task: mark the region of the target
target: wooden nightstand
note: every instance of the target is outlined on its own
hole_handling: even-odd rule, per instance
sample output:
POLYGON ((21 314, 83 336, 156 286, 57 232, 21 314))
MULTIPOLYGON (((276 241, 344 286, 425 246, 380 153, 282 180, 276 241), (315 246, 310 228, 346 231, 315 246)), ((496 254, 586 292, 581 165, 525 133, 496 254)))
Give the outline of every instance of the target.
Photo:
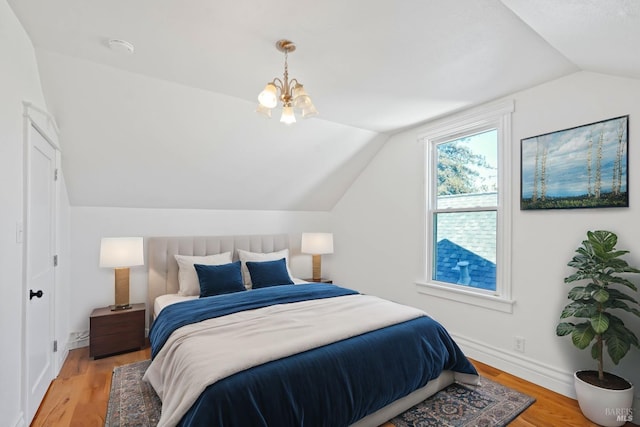
POLYGON ((90 357, 98 358, 113 354, 131 350, 143 348, 145 344, 145 303, 133 304, 131 309, 111 311, 110 307, 97 308, 91 313, 90 320, 90 357))
POLYGON ((326 283, 331 284, 334 282, 330 279, 322 278, 320 279, 306 278, 302 280, 309 282, 326 283))

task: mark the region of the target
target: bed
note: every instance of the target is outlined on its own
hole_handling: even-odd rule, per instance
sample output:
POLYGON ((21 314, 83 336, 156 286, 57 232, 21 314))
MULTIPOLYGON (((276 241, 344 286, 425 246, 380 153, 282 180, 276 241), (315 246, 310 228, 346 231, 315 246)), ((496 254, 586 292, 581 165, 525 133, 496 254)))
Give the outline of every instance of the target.
MULTIPOLYGON (((152 237, 147 240, 149 273, 148 304, 150 311, 152 362, 145 375, 164 403, 159 426, 245 426, 349 426, 378 426, 455 381, 475 384, 478 380, 477 372, 442 326, 421 311, 336 285, 306 283, 296 279, 281 285, 259 288, 255 284, 247 291, 204 297, 180 295, 178 257, 230 256, 232 262, 223 267, 239 264, 239 255, 288 253, 290 236, 282 235, 192 237, 152 237)), ((256 268, 268 263, 247 264, 256 268)))

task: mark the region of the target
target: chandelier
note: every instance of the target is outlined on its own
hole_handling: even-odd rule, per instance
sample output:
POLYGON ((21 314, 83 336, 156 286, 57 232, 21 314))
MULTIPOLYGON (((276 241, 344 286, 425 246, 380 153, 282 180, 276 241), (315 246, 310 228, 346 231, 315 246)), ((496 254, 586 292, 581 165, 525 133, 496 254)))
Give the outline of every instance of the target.
POLYGON ((270 118, 272 109, 277 106, 279 98, 282 104, 282 114, 280 120, 282 123, 291 124, 296 122, 295 112, 300 113, 304 119, 318 114, 318 112, 312 103, 310 98, 305 91, 303 85, 295 79, 289 80, 288 71, 288 53, 295 51, 296 47, 294 43, 288 40, 280 40, 276 42, 276 48, 280 51, 284 53, 285 57, 283 79, 275 78, 267 84, 263 91, 259 94, 258 99, 259 103, 256 112, 260 113, 270 118))

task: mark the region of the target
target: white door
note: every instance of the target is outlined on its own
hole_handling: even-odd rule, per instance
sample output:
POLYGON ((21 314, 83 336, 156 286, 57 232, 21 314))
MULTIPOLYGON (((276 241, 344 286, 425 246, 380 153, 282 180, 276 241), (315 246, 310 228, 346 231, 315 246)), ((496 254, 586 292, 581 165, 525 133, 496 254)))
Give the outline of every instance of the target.
POLYGON ((56 151, 49 143, 35 128, 29 127, 29 133, 26 176, 27 180, 26 233, 26 305, 25 344, 26 406, 28 423, 32 420, 54 376, 53 355, 53 312, 55 276, 54 267, 55 235, 55 196, 56 151))

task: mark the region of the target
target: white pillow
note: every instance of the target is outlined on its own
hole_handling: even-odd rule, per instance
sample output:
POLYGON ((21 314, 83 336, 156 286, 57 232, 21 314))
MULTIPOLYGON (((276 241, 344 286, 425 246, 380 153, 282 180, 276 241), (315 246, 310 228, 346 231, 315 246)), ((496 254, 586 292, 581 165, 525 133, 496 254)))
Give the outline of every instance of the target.
POLYGON ((249 272, 246 263, 248 261, 255 262, 280 260, 284 257, 290 279, 292 276, 289 267, 289 250, 287 249, 269 253, 258 253, 237 249, 238 255, 241 262, 241 269, 245 287, 246 288, 251 290, 252 284, 249 272))
POLYGON ((193 264, 212 265, 221 265, 231 263, 232 259, 231 252, 226 252, 218 254, 205 256, 198 256, 174 255, 179 267, 178 278, 179 286, 179 290, 178 294, 184 296, 200 296, 200 286, 198 276, 193 264))

